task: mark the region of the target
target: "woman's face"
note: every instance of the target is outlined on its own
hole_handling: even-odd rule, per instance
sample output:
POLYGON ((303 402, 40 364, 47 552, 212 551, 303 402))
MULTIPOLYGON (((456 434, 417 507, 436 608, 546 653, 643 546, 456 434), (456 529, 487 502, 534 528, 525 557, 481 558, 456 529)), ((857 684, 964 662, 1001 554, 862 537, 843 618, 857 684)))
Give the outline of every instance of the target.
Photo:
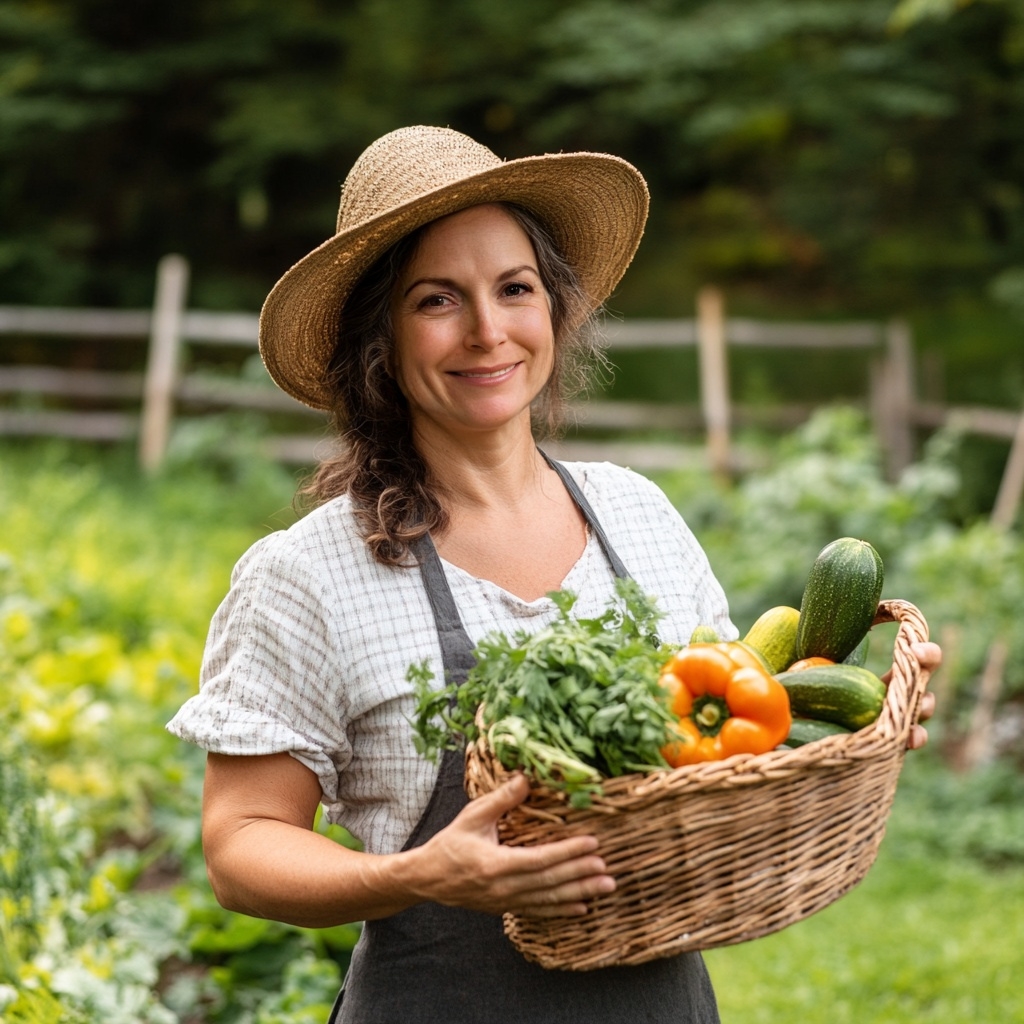
POLYGON ((554 343, 548 296, 540 279, 534 248, 522 228, 500 206, 488 205, 467 209, 432 223, 425 230, 413 256, 398 281, 392 302, 396 380, 408 400, 415 429, 457 436, 529 425, 529 408, 549 378, 553 365, 554 343))

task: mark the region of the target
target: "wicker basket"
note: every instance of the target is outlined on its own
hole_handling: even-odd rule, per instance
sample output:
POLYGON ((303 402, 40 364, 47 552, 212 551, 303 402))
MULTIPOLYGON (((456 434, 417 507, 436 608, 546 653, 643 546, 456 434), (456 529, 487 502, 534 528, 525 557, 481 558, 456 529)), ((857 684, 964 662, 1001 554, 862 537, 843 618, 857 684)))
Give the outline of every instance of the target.
MULTIPOLYGON (((608 780, 590 809, 573 810, 562 795, 539 786, 498 824, 502 843, 529 845, 577 834, 598 835, 601 855, 617 881, 616 892, 593 899, 590 913, 582 918, 541 919, 505 914, 505 932, 524 957, 547 968, 586 970, 615 965, 633 965, 683 952, 737 943, 775 932, 824 908, 855 886, 873 864, 883 835, 912 726, 917 718, 928 675, 910 651, 910 643, 928 639, 927 625, 917 608, 905 601, 883 601, 874 623, 898 621, 892 678, 886 703, 877 723, 854 734, 830 737, 802 747, 608 780)), ((493 790, 510 776, 480 740, 466 751, 466 788, 471 798, 493 790)))

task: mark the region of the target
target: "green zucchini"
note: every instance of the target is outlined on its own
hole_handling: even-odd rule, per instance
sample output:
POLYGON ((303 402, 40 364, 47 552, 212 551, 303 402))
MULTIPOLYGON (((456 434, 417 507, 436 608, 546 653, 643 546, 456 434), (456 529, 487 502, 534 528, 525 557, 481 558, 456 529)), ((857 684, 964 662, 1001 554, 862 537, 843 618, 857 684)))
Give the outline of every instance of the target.
POLYGON ((796 660, 796 637, 800 612, 796 609, 788 606, 777 606, 766 611, 758 618, 744 637, 743 642, 759 651, 773 673, 782 671, 796 660))
POLYGON ((783 745, 792 748, 798 747, 832 735, 849 735, 851 730, 841 725, 831 722, 811 719, 793 718, 789 733, 783 745))
POLYGON ((841 538, 830 543, 820 552, 811 569, 802 598, 797 633, 797 660, 818 655, 840 663, 855 650, 870 628, 877 612, 884 576, 882 560, 870 543, 852 538, 841 538))
POLYGON ((791 711, 793 716, 831 722, 852 730, 857 730, 874 722, 880 714, 886 698, 887 688, 879 678, 867 669, 855 666, 837 664, 806 669, 801 671, 782 673, 776 676, 789 693, 791 711))

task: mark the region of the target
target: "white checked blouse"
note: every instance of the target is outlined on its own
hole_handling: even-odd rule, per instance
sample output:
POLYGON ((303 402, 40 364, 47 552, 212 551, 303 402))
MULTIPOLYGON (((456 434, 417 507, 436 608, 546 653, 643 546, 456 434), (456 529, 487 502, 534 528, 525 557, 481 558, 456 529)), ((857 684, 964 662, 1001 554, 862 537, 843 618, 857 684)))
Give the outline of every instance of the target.
MULTIPOLYGON (((275 532, 255 543, 235 566, 229 592, 212 620, 197 695, 186 702, 168 726, 171 732, 210 751, 233 755, 291 754, 319 776, 327 818, 358 835, 369 853, 399 851, 421 815, 435 783, 437 768, 415 753, 409 719, 413 710, 412 685, 405 679, 409 665, 427 658, 439 682, 442 676, 440 647, 419 570, 387 567, 374 562, 356 527, 348 497, 326 503, 287 530, 275 532)), ((607 463, 568 463, 625 567, 664 614, 658 630, 664 640, 684 643, 697 623, 713 625, 724 639, 736 636, 724 595, 698 542, 664 494, 646 477, 607 463)), ((446 562, 446 575, 465 627, 473 643, 490 631, 537 630, 555 618, 555 607, 547 597, 529 603, 446 562)), ((583 616, 600 614, 614 592, 614 575, 594 535, 561 585, 579 595, 574 611, 583 616)))

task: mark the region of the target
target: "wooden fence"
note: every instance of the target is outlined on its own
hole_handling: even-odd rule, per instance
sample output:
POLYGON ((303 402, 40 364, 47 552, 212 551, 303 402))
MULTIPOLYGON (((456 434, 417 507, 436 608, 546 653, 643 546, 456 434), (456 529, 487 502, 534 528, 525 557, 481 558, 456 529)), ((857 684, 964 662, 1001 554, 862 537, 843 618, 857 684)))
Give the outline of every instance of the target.
MULTIPOLYGON (((913 340, 905 322, 775 323, 727 317, 721 291, 708 287, 700 292, 694 319, 612 321, 607 328, 610 350, 697 348, 701 401, 695 406, 593 400, 576 409, 580 429, 574 437, 548 446, 557 456, 608 459, 643 469, 671 468, 705 459, 717 473, 728 474, 745 467, 744 453, 733 444, 733 429, 751 424, 787 429, 808 418, 814 404, 749 407, 731 401, 727 357, 731 348, 862 350, 868 363, 865 403, 885 453, 889 475, 894 478, 913 459, 915 431, 955 422, 968 431, 1012 440, 1011 454, 992 518, 1007 526, 1014 520, 1024 483, 1024 417, 1012 410, 947 406, 916 399, 913 340), (586 440, 587 432, 616 432, 615 440, 586 440), (653 442, 642 434, 675 435, 679 440, 653 442), (703 445, 685 444, 685 438, 703 435, 703 445)), ((229 347, 256 352, 259 316, 249 313, 206 312, 187 309, 189 266, 181 256, 168 255, 159 263, 152 310, 54 309, 0 306, 0 334, 42 339, 131 339, 139 341, 138 366, 129 370, 84 370, 52 365, 0 365, 0 434, 63 436, 99 440, 137 440, 140 463, 149 471, 163 462, 176 418, 215 410, 246 409, 283 415, 293 431, 267 438, 268 454, 286 461, 310 463, 326 445, 326 418, 272 387, 224 376, 214 377, 188 370, 190 347, 229 347)))

